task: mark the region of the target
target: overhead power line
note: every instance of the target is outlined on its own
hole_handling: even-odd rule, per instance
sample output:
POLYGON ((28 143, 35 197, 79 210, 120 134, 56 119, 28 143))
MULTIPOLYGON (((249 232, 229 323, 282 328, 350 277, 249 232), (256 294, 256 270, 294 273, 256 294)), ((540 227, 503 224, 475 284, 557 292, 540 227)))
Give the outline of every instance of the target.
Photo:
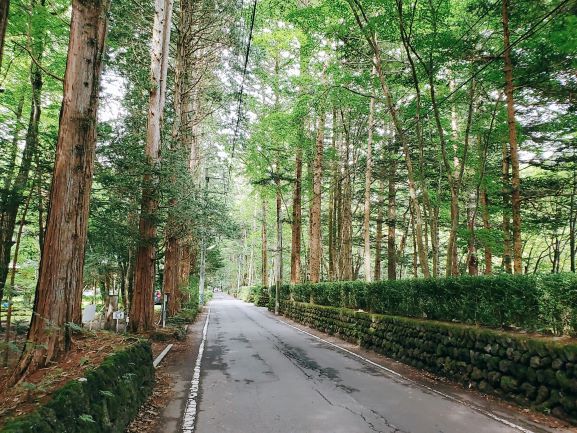
POLYGON ((255 0, 253 5, 250 23, 250 28, 248 37, 247 48, 245 54, 240 90, 239 95, 237 115, 236 123, 233 136, 231 159, 233 159, 235 154, 236 142, 238 138, 239 129, 242 116, 242 109, 246 76, 250 54, 250 52, 253 34, 258 0, 255 0))

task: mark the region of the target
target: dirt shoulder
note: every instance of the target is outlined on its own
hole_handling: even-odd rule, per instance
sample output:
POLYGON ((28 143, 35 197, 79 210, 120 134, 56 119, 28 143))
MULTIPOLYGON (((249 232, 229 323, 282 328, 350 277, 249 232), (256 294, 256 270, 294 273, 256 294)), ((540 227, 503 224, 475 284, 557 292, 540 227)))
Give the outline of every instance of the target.
MULTIPOLYGON (((83 377, 88 370, 99 366, 106 357, 137 341, 134 337, 108 332, 88 332, 74 337, 74 342, 71 351, 67 353, 66 357, 46 368, 41 369, 23 379, 16 385, 8 388, 7 383, 11 370, 7 366, 0 370, 0 416, 0 427, 7 418, 16 417, 34 411, 51 397, 54 392, 70 381, 83 377)), ((18 360, 15 356, 10 363, 10 367, 18 360)), ((23 344, 23 338, 18 342, 23 344)))
POLYGON ((156 370, 156 384, 152 395, 143 406, 137 416, 127 429, 126 433, 175 433, 180 431, 181 419, 185 409, 199 347, 202 337, 202 328, 206 320, 207 308, 199 314, 194 323, 188 326, 186 337, 185 341, 169 341, 153 343, 153 352, 156 357, 169 344, 173 344, 173 346, 156 370))

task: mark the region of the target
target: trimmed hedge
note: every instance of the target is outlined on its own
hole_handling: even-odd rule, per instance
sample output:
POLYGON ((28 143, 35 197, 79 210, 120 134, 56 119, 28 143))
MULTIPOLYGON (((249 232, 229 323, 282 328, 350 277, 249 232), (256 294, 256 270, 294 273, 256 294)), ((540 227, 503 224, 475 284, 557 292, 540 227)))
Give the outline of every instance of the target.
POLYGON ((122 433, 128 424, 136 415, 140 407, 153 390, 155 373, 152 363, 152 352, 149 342, 141 341, 135 344, 106 358, 101 365, 86 374, 85 381, 73 380, 54 393, 51 400, 35 411, 9 421, 0 429, 1 433, 122 433))
POLYGON ((527 405, 577 424, 577 345, 557 342, 471 326, 373 314, 346 309, 283 300, 280 304, 283 314, 299 322, 331 334, 336 334, 349 341, 405 363, 456 380, 466 387, 473 387, 485 393, 494 394, 523 405, 527 405))
POLYGON ((577 275, 566 274, 527 275, 515 276, 506 274, 492 276, 425 279, 412 279, 366 283, 361 281, 345 282, 328 282, 316 284, 284 285, 279 299, 292 299, 299 302, 311 302, 322 305, 366 310, 377 313, 476 324, 492 327, 512 327, 530 331, 549 332, 559 335, 577 335, 577 275))
POLYGON ((257 306, 262 307, 267 307, 269 302, 270 295, 268 287, 258 286, 251 286, 253 287, 243 286, 237 296, 242 300, 246 302, 253 303, 257 306))

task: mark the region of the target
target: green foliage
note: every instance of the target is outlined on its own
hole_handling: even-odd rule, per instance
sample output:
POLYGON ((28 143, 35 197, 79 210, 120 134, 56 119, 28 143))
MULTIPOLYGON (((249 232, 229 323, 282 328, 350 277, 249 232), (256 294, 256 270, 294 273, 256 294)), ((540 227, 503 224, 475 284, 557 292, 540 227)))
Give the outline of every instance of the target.
POLYGON ((358 309, 385 314, 476 324, 493 327, 511 327, 531 331, 550 332, 556 334, 577 334, 577 277, 573 274, 552 274, 521 276, 503 274, 493 276, 381 281, 368 284, 364 282, 329 282, 316 284, 284 285, 280 295, 280 299, 292 299, 299 302, 313 302, 320 305, 358 309))
POLYGON ((269 290, 267 287, 259 286, 253 286, 251 287, 245 286, 241 288, 239 295, 237 294, 238 298, 246 302, 253 303, 257 306, 262 307, 268 306, 269 298, 269 290))
POLYGON ((199 280, 196 275, 189 278, 189 284, 186 286, 181 288, 181 292, 184 294, 183 310, 198 311, 199 305, 199 280))

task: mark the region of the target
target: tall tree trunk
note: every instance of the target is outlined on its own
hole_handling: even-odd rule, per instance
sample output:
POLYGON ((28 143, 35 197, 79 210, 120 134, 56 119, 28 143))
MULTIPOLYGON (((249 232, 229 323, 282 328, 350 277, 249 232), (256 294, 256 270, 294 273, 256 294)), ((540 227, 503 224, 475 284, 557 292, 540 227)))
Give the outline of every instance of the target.
POLYGON ((295 181, 293 197, 292 222, 292 234, 291 257, 291 284, 296 284, 300 282, 301 264, 301 242, 302 220, 302 148, 299 146, 297 150, 296 158, 295 181))
POLYGON ((419 185, 422 192, 423 206, 423 215, 425 219, 424 248, 425 256, 429 257, 427 233, 427 213, 430 217, 431 235, 431 245, 433 253, 433 268, 432 270, 434 278, 438 276, 438 244, 435 244, 435 233, 438 233, 438 219, 432 218, 434 211, 431 202, 429 194, 427 178, 425 171, 426 167, 424 151, 425 147, 423 133, 423 128, 421 120, 421 89, 417 70, 413 56, 413 49, 410 39, 410 35, 407 31, 404 17, 402 0, 396 0, 399 19, 399 24, 400 34, 411 71, 411 74, 416 96, 415 101, 416 106, 415 113, 415 131, 417 136, 419 169, 418 171, 419 185))
MULTIPOLYGON (((328 279, 333 282, 336 278, 338 266, 337 242, 338 236, 338 207, 340 192, 340 180, 339 159, 337 156, 333 161, 331 169, 331 179, 329 203, 328 243, 328 259, 329 263, 328 270, 328 279)), ((337 147, 337 112, 333 107, 332 120, 332 131, 331 144, 335 155, 339 154, 337 147)))
POLYGON ((353 279, 352 239, 352 191, 350 165, 350 150, 351 146, 350 139, 350 130, 347 126, 344 114, 341 112, 345 137, 344 142, 344 146, 342 154, 342 176, 343 182, 342 191, 341 210, 342 218, 340 226, 341 237, 340 260, 340 277, 342 280, 349 281, 353 279))
POLYGON ((139 226, 140 240, 136 253, 134 290, 130 314, 130 327, 133 332, 147 331, 153 328, 153 319, 154 309, 153 298, 155 274, 156 246, 156 218, 158 206, 158 200, 156 196, 157 182, 155 172, 159 161, 162 122, 165 100, 172 12, 173 0, 155 0, 155 11, 152 36, 151 63, 151 75, 146 147, 145 152, 150 172, 145 175, 143 181, 142 201, 139 226))
POLYGON ((363 8, 360 3, 353 0, 347 0, 354 14, 358 25, 370 46, 374 56, 374 62, 381 88, 386 100, 386 104, 403 149, 407 170, 409 198, 415 213, 415 225, 417 246, 423 274, 424 278, 429 278, 430 274, 426 249, 423 240, 423 226, 420 205, 418 199, 415 178, 415 173, 408 138, 399 118, 397 110, 393 98, 386 80, 381 57, 381 51, 376 38, 374 34, 368 32, 366 28, 367 20, 366 15, 362 9, 360 15, 357 8, 363 8), (362 23, 364 18, 365 24, 362 23))
POLYGON ((16 168, 16 163, 19 147, 18 145, 22 128, 22 119, 24 103, 24 95, 21 95, 15 112, 15 124, 12 133, 12 139, 10 149, 10 154, 6 171, 3 175, 4 185, 2 189, 2 194, 0 197, 0 227, 3 227, 3 219, 5 215, 4 211, 5 207, 5 202, 11 187, 16 168))
POLYGON ((511 246, 510 212, 510 164, 509 147, 508 143, 503 143, 502 150, 502 189, 503 211, 503 221, 502 225, 503 235, 503 267, 506 273, 512 273, 511 246))
MULTIPOLYGON (((446 276, 458 275, 459 271, 458 268, 456 244, 457 244, 457 232, 459 224, 459 216, 460 212, 459 205, 459 190, 462 178, 459 159, 455 157, 452 168, 449 161, 444 130, 442 124, 440 112, 436 99, 436 93, 433 72, 430 67, 427 70, 429 78, 429 86, 435 121, 441 145, 441 149, 442 159, 447 176, 451 195, 450 208, 450 221, 451 221, 447 245, 446 266, 446 276)), ((456 115, 452 120, 453 139, 457 140, 456 133, 456 115)), ((464 167, 465 161, 463 161, 461 169, 464 167)), ((457 155, 456 149, 454 154, 457 155)))
POLYGON ((469 233, 468 242, 468 249, 467 262, 469 275, 475 276, 478 275, 478 262, 476 245, 475 226, 477 210, 478 197, 475 191, 471 191, 469 199, 468 210, 468 229, 469 233))
MULTIPOLYGON (((370 222, 371 208, 370 204, 371 198, 372 172, 372 156, 373 136, 374 122, 375 100, 374 96, 370 98, 370 103, 368 125, 367 155, 366 160, 365 185, 364 217, 363 226, 364 248, 364 263, 365 279, 368 283, 372 280, 371 271, 371 254, 370 231, 370 222)), ((375 72, 373 66, 373 76, 375 72)))
MULTIPOLYGON (((184 290, 189 288, 190 282, 190 278, 193 254, 192 253, 193 246, 191 241, 189 237, 181 244, 180 253, 179 278, 179 289, 177 303, 182 304, 183 301, 191 301, 190 296, 188 299, 184 299, 184 293, 190 293, 190 290, 184 290)), ((198 300, 194 300, 194 302, 198 302, 198 300)))
MULTIPOLYGON (((181 4, 179 27, 179 33, 177 42, 173 105, 174 109, 174 115, 171 146, 169 151, 174 155, 173 161, 176 165, 187 149, 190 140, 186 140, 189 130, 189 126, 183 118, 183 110, 189 107, 190 84, 186 79, 189 73, 186 69, 190 66, 189 51, 188 45, 192 42, 190 35, 193 30, 190 24, 190 7, 192 2, 184 0, 181 4)), ((163 293, 168 296, 167 310, 169 317, 177 314, 180 308, 180 288, 181 242, 183 233, 181 233, 175 209, 178 202, 178 192, 174 190, 176 186, 176 175, 171 175, 170 182, 173 189, 173 197, 169 200, 170 205, 166 227, 166 245, 163 278, 163 293)))
POLYGON ((37 196, 38 202, 37 206, 38 220, 38 235, 39 247, 40 251, 42 251, 44 243, 45 232, 44 209, 45 208, 44 203, 45 199, 44 195, 43 182, 43 172, 42 168, 40 164, 38 152, 36 152, 36 158, 37 182, 37 196))
MULTIPOLYGON (((459 195, 461 184, 460 167, 466 163, 466 161, 461 162, 459 158, 458 145, 459 134, 458 127, 458 116, 454 100, 451 106, 451 135, 453 147, 453 172, 451 186, 451 224, 447 254, 447 276, 451 275, 455 276, 459 275, 457 241, 458 227, 460 222, 459 195)), ((449 81, 449 91, 452 93, 455 89, 455 82, 452 76, 449 81)))
MULTIPOLYGON (((0 299, 2 299, 3 290, 7 278, 17 216, 20 206, 25 201, 24 192, 28 183, 31 166, 39 143, 39 127, 41 112, 41 95, 43 84, 41 69, 35 62, 31 60, 30 69, 31 93, 31 106, 28 127, 24 147, 18 172, 12 184, 8 184, 2 201, 3 205, 0 230, 0 299)), ((44 50, 44 34, 45 30, 40 33, 36 39, 32 37, 33 32, 32 21, 36 16, 38 5, 34 0, 32 6, 32 17, 29 26, 29 49, 37 62, 41 61, 44 50)), ((40 7, 44 7, 44 0, 40 1, 40 7)))
POLYGON ((311 208, 311 223, 310 252, 309 265, 310 283, 317 283, 320 281, 321 261, 321 202, 322 180, 322 170, 324 143, 325 113, 321 113, 319 120, 317 133, 315 157, 313 165, 313 194, 311 208))
MULTIPOLYGON (((279 299, 283 276, 283 248, 282 225, 282 207, 281 186, 280 173, 277 172, 275 176, 276 196, 276 228, 277 240, 276 244, 275 283, 275 314, 279 315, 279 309, 280 305, 279 303, 280 299, 279 299)), ((279 167, 278 163, 276 167, 279 167)))
POLYGON ((181 255, 180 248, 180 243, 176 237, 170 236, 167 240, 165 254, 165 263, 163 275, 163 284, 164 294, 168 296, 167 312, 169 316, 173 316, 179 312, 180 304, 178 301, 180 296, 179 292, 180 286, 180 259, 181 255))
POLYGON ((23 230, 26 223, 26 217, 28 212, 32 194, 30 194, 26 200, 24 208, 20 219, 19 228, 17 233, 15 247, 12 262, 12 267, 11 271, 8 298, 8 305, 6 319, 4 355, 4 367, 8 366, 10 349, 9 345, 11 336, 10 337, 11 329, 11 320, 13 308, 13 298, 15 286, 15 275, 16 277, 18 259, 23 230))
POLYGON ((261 262, 261 271, 262 287, 269 287, 268 264, 268 257, 267 234, 267 209, 268 205, 266 200, 263 196, 262 203, 262 214, 261 237, 261 262))
POLYGON ((10 0, 0 0, 0 68, 2 64, 4 43, 7 26, 10 0))
MULTIPOLYGON (((489 213, 488 204, 488 197, 486 188, 483 184, 480 194, 480 200, 482 208, 482 212, 483 228, 488 231, 491 229, 489 213)), ((490 245, 486 242, 484 249, 485 265, 485 269, 484 274, 488 275, 492 274, 492 249, 490 245)))
POLYGON ((516 274, 522 273, 522 251, 521 222, 520 170, 519 165, 519 152, 517 138, 514 99, 513 70, 511 58, 508 6, 508 0, 502 0, 502 18, 505 50, 504 55, 505 91, 507 102, 507 114, 509 135, 510 155, 510 160, 512 172, 511 183, 511 195, 513 243, 513 267, 516 274))
POLYGON ((68 54, 56 155, 45 241, 40 265, 32 318, 27 339, 28 343, 12 378, 13 382, 48 364, 71 347, 71 329, 67 323, 80 323, 83 282, 84 251, 88 225, 89 203, 96 143, 96 128, 101 62, 103 53, 107 24, 108 0, 99 1, 73 0, 68 54))
POLYGON ((396 131, 401 142, 407 170, 409 198, 415 213, 415 226, 417 247, 422 270, 424 278, 429 278, 430 274, 425 246, 423 240, 423 226, 420 205, 418 199, 415 178, 415 173, 408 139, 400 121, 391 93, 387 84, 382 66, 381 55, 380 50, 375 39, 370 42, 375 56, 376 68, 383 93, 387 103, 387 107, 391 116, 396 131))
POLYGON ((418 255, 416 246, 415 235, 415 230, 414 219, 411 211, 410 225, 412 234, 413 259, 412 261, 413 263, 413 278, 418 278, 418 255))
POLYGON ((388 271, 387 276, 389 280, 395 280, 397 274, 396 237, 396 183, 396 170, 397 166, 396 155, 392 150, 396 147, 392 141, 389 147, 389 155, 388 188, 387 223, 388 228, 387 245, 387 265, 388 271))
MULTIPOLYGON (((447 144, 444 131, 441 120, 440 111, 437 102, 433 72, 430 66, 428 69, 429 79, 429 86, 435 121, 441 145, 441 151, 443 163, 447 174, 449 186, 451 194, 451 223, 447 249, 446 272, 447 276, 455 275, 459 274, 457 251, 457 234, 459 223, 459 194, 462 184, 464 170, 467 160, 472 119, 474 109, 475 81, 471 80, 469 105, 462 160, 460 161, 458 157, 458 148, 454 147, 454 153, 453 166, 450 164, 447 151, 447 144)), ((452 117, 452 122, 453 140, 458 139, 456 120, 456 112, 452 117)))
POLYGON ((381 270, 382 252, 383 230, 383 220, 384 216, 383 213, 384 199, 385 189, 385 185, 383 180, 379 180, 379 194, 378 209, 376 230, 375 249, 375 257, 374 280, 377 281, 381 280, 381 270))
POLYGON ((570 202, 569 234, 570 238, 569 240, 570 248, 570 268, 571 272, 576 273, 576 252, 577 220, 576 207, 577 185, 577 164, 575 160, 575 149, 573 152, 572 175, 572 184, 570 202))
POLYGON ((133 269, 133 258, 132 249, 128 248, 125 273, 124 274, 124 280, 123 287, 124 285, 123 302, 124 310, 129 312, 130 306, 130 301, 132 293, 133 269))

